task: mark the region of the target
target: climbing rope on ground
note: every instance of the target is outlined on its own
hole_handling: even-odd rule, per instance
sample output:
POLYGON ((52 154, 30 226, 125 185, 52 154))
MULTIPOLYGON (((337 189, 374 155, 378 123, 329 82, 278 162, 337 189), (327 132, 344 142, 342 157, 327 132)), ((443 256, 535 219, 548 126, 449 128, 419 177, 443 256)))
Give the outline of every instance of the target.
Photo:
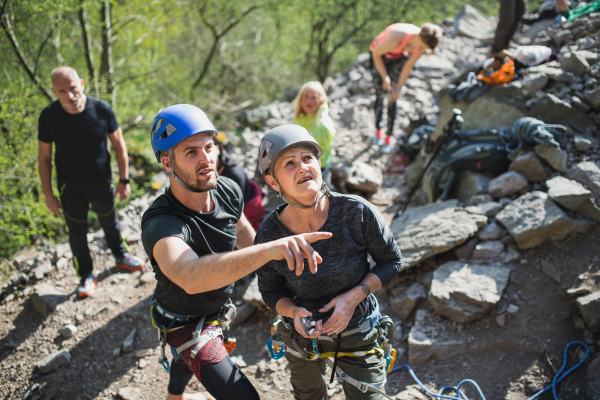
MULTIPOLYGON (((557 392, 557 386, 562 380, 585 362, 589 355, 589 347, 584 343, 580 341, 572 341, 565 346, 564 353, 564 357, 563 364, 559 371, 555 374, 551 385, 541 390, 526 400, 532 400, 537 398, 544 393, 551 389, 555 400, 559 400, 557 392), (564 372, 568 362, 568 350, 573 345, 580 345, 586 350, 585 354, 577 364, 564 372)), ((428 389, 417 377, 409 364, 404 364, 392 369, 389 373, 392 373, 401 369, 406 368, 414 380, 421 388, 425 392, 436 399, 463 400, 469 400, 461 390, 464 385, 469 384, 474 386, 482 400, 487 400, 476 382, 470 379, 464 379, 456 386, 446 386, 440 389, 437 394, 428 389), (442 394, 447 390, 451 390, 457 393, 457 397, 449 396, 442 394)))
POLYGON ((556 139, 561 139, 565 135, 567 130, 565 126, 556 124, 547 124, 540 120, 529 117, 525 117, 517 120, 512 127, 505 127, 500 129, 500 138, 505 143, 507 152, 515 152, 521 149, 524 144, 531 146, 539 144, 553 146, 560 148, 560 146, 556 139))

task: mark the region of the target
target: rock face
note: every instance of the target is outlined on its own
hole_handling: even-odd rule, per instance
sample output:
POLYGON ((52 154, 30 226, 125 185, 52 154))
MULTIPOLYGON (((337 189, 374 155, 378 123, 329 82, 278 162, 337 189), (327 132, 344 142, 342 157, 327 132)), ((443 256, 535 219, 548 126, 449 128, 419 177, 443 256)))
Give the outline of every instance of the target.
POLYGON ((50 312, 54 311, 57 305, 66 300, 67 296, 64 295, 60 292, 53 286, 49 284, 44 283, 40 283, 34 287, 34 293, 31 298, 32 303, 36 311, 45 316, 50 312))
POLYGON ((535 182, 542 181, 547 179, 547 174, 545 169, 542 163, 538 157, 534 152, 528 152, 517 157, 511 164, 508 171, 515 171, 526 177, 529 182, 535 182))
POLYGON ((572 167, 567 174, 568 178, 572 179, 580 183, 587 185, 590 190, 596 197, 600 198, 600 168, 594 163, 590 161, 585 161, 587 162, 582 162, 572 167))
POLYGON ((527 179, 523 175, 519 173, 514 171, 510 171, 501 175, 489 182, 489 192, 496 198, 508 196, 517 192, 523 189, 527 186, 527 179))
POLYGON ((600 222, 600 210, 593 201, 591 192, 583 187, 580 183, 563 177, 558 176, 546 182, 548 189, 548 195, 556 202, 566 208, 580 213, 590 217, 600 222))
POLYGON ((438 314, 443 315, 456 322, 463 323, 482 318, 501 298, 509 278, 510 270, 500 265, 482 265, 471 263, 465 263, 457 261, 450 261, 439 267, 434 274, 428 300, 438 314))
POLYGON ((592 227, 593 223, 572 219, 553 202, 546 193, 536 191, 525 194, 504 208, 495 218, 507 229, 521 249, 528 249, 539 245, 551 239, 561 239, 571 233, 584 231, 592 227))
POLYGON ((392 298, 392 306, 394 310, 402 319, 406 319, 412 311, 421 301, 427 297, 426 289, 421 283, 416 282, 409 286, 403 285, 396 286, 392 290, 391 296, 392 298))
POLYGON ((494 31, 493 26, 488 19, 479 14, 476 9, 468 4, 466 4, 461 10, 457 16, 454 24, 456 31, 459 35, 481 40, 481 41, 488 42, 494 38, 494 31))
POLYGON ((600 292, 596 292, 588 295, 577 298, 576 302, 579 309, 582 314, 585 321, 588 326, 592 332, 596 332, 600 331, 600 292))
POLYGON ((51 372, 65 364, 69 364, 71 360, 71 355, 67 349, 63 349, 48 356, 44 359, 38 362, 37 366, 40 371, 44 374, 51 372))
POLYGON ((419 207, 410 208, 403 214, 392 222, 390 227, 401 249, 404 263, 410 267, 421 261, 451 249, 463 243, 477 232, 479 228, 487 222, 487 216, 469 213, 461 210, 456 210, 457 200, 450 200, 442 203, 434 203, 419 207))
POLYGON ((541 144, 535 146, 534 150, 539 157, 543 159, 554 169, 558 171, 563 173, 567 171, 567 155, 565 151, 561 149, 554 146, 542 145, 541 144))
POLYGON ((588 365, 587 370, 587 380, 588 378, 587 389, 589 394, 600 393, 600 355, 596 355, 594 360, 588 365))

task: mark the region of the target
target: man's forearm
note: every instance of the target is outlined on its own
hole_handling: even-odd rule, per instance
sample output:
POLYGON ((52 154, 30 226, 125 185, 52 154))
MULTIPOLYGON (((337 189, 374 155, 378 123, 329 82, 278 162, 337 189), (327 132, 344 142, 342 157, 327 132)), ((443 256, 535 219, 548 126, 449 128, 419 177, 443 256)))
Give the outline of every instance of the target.
POLYGON ((115 146, 115 150, 119 171, 119 175, 120 179, 126 179, 129 177, 128 168, 128 158, 126 146, 123 141, 122 146, 115 146))
POLYGON ((276 310, 279 315, 284 316, 290 318, 294 318, 294 311, 297 307, 293 300, 294 299, 292 299, 288 297, 284 297, 279 300, 276 305, 276 310))
POLYGON ((51 171, 52 167, 51 160, 47 158, 40 158, 38 161, 38 170, 43 191, 44 196, 47 197, 53 194, 51 179, 51 171))

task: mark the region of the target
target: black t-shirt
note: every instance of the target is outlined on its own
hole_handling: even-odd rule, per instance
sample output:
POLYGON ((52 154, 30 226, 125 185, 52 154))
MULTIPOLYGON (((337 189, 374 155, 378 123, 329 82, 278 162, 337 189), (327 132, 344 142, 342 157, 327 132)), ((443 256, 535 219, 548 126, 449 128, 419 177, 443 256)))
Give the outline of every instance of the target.
POLYGON ((180 238, 199 256, 233 251, 235 247, 237 223, 242 214, 244 202, 239 186, 227 177, 219 176, 217 180, 217 187, 210 191, 215 207, 211 213, 198 213, 184 206, 167 187, 165 193, 157 198, 144 214, 142 220, 142 241, 153 268, 157 282, 155 297, 159 304, 167 310, 177 314, 192 315, 207 315, 218 311, 230 297, 234 284, 208 292, 190 295, 164 275, 153 256, 153 247, 162 238, 172 236, 180 238))
POLYGON ((111 178, 110 155, 107 148, 107 135, 116 131, 119 127, 114 113, 108 103, 102 100, 87 96, 85 109, 79 114, 69 114, 64 110, 59 101, 55 101, 45 108, 40 115, 38 139, 46 143, 55 143, 55 162, 58 181, 75 184, 85 184, 111 178))

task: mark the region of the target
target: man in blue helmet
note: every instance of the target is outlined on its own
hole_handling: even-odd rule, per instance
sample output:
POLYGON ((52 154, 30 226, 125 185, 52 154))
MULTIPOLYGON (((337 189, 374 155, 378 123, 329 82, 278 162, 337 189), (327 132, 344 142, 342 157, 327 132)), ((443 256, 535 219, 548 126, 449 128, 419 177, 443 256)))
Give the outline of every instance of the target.
POLYGON ((246 377, 231 361, 227 354, 233 349, 227 333, 228 319, 232 309, 229 300, 234 282, 259 268, 269 261, 286 259, 290 270, 300 276, 307 258, 310 272, 314 273, 322 259, 309 243, 331 237, 331 233, 319 232, 297 235, 258 245, 253 245, 255 232, 243 213, 243 193, 235 182, 217 174, 217 157, 216 144, 213 140, 217 133, 212 123, 203 111, 193 105, 179 104, 164 109, 156 116, 151 131, 151 144, 158 160, 170 175, 170 186, 145 212, 142 221, 142 240, 156 276, 157 285, 151 308, 152 323, 158 329, 162 347, 161 361, 170 374, 167 400, 189 400, 197 397, 182 393, 193 374, 216 400, 258 399, 259 395, 246 377), (166 342, 171 346, 173 360, 170 367, 164 354, 166 342))
POLYGON ((116 260, 116 266, 129 271, 139 271, 144 265, 143 260, 128 253, 128 246, 121 234, 114 199, 118 194, 122 201, 130 195, 127 150, 121 129, 110 106, 106 102, 84 94, 84 82, 72 67, 60 67, 51 72, 52 90, 58 99, 43 110, 39 119, 39 173, 47 207, 55 215, 64 214, 69 231, 69 241, 77 274, 82 279, 77 291, 80 299, 94 294, 97 280, 93 274, 93 265, 87 241, 88 215, 89 205, 96 212, 105 234, 106 241, 116 260), (107 136, 115 150, 120 179, 114 188, 107 142, 107 136), (60 200, 54 195, 51 181, 53 142, 56 146, 55 159, 60 200))

